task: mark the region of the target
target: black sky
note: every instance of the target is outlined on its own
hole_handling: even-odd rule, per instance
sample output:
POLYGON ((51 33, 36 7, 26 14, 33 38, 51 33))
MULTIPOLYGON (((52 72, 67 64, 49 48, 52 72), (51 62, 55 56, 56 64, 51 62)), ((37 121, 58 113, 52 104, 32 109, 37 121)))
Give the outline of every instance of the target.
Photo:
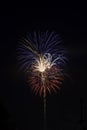
POLYGON ((0 61, 1 66, 0 73, 1 77, 0 92, 0 114, 1 130, 5 129, 12 130, 43 130, 43 99, 38 96, 33 95, 33 94, 28 87, 22 74, 17 74, 16 69, 16 47, 18 43, 18 37, 23 36, 28 32, 38 31, 39 30, 44 31, 48 30, 51 31, 55 31, 60 34, 64 42, 65 49, 67 47, 68 57, 69 61, 66 68, 67 72, 70 77, 65 80, 62 86, 60 91, 56 94, 48 95, 47 98, 47 124, 48 130, 75 130, 86 129, 87 117, 87 110, 86 97, 87 99, 86 92, 86 69, 87 63, 86 59, 87 53, 87 38, 86 36, 87 32, 86 17, 86 13, 74 8, 18 8, 13 9, 15 10, 6 9, 1 13, 0 28, 0 36, 1 34, 0 43, 0 61))

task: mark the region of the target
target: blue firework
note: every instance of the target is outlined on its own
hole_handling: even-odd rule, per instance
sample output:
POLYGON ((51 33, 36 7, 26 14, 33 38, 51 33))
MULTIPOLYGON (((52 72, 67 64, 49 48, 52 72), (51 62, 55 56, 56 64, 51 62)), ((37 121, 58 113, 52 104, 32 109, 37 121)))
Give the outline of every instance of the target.
POLYGON ((38 32, 39 33, 34 32, 33 35, 33 37, 30 33, 27 37, 26 35, 26 38, 20 40, 20 44, 18 48, 17 47, 18 57, 19 63, 21 63, 21 67, 25 70, 29 68, 32 63, 33 61, 34 63, 35 58, 39 56, 38 55, 42 54, 40 55, 48 54, 48 53, 52 55, 52 60, 57 59, 55 58, 59 57, 59 61, 58 59, 56 62, 58 66, 64 65, 66 59, 65 54, 65 50, 61 45, 62 41, 59 35, 54 32, 51 32, 51 33, 47 31, 45 33, 41 32, 42 33, 38 32))

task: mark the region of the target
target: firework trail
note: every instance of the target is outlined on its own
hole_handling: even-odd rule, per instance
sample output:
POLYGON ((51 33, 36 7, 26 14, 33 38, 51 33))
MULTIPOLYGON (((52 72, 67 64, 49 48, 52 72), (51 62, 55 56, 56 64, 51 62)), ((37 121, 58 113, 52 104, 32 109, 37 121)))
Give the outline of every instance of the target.
POLYGON ((44 112, 45 128, 43 129, 46 129, 46 98, 47 92, 51 94, 52 91, 56 92, 58 88, 59 89, 61 84, 63 80, 63 68, 66 60, 65 53, 64 49, 61 46, 62 41, 59 36, 59 35, 54 32, 49 33, 51 32, 46 31, 45 33, 39 32, 38 33, 34 32, 33 35, 33 36, 29 34, 26 38, 26 39, 24 38, 20 40, 20 44, 18 48, 18 56, 19 62, 21 66, 21 70, 22 68, 26 74, 27 72, 28 76, 28 82, 31 86, 31 88, 35 94, 38 94, 38 92, 40 96, 43 95, 44 99, 44 112))

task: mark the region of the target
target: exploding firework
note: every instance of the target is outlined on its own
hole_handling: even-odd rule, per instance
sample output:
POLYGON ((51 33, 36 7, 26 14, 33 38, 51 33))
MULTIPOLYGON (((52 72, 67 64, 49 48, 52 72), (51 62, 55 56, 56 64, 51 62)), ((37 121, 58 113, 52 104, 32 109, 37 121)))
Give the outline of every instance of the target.
POLYGON ((38 33, 34 32, 33 36, 29 35, 27 37, 20 40, 20 44, 18 48, 18 56, 19 62, 21 65, 21 67, 20 68, 24 70, 25 73, 27 73, 27 77, 29 86, 31 86, 31 88, 35 94, 38 94, 38 92, 40 96, 43 95, 44 99, 44 130, 46 130, 46 96, 48 91, 50 93, 54 91, 55 92, 59 89, 62 82, 64 78, 63 68, 66 62, 65 52, 61 45, 62 41, 59 36, 59 35, 54 33, 54 32, 51 33, 47 31, 44 33, 38 33))
POLYGON ((65 52, 61 45, 62 40, 60 39, 59 35, 54 33, 55 32, 49 33, 48 31, 45 33, 38 33, 34 32, 33 36, 29 35, 26 39, 21 39, 19 48, 18 49, 18 57, 19 61, 21 64, 21 68, 29 75, 28 78, 28 82, 31 86, 31 88, 35 94, 39 93, 40 95, 40 97, 43 93, 45 97, 47 92, 51 93, 52 91, 56 92, 56 90, 60 88, 60 84, 62 83, 63 79, 63 67, 65 63, 66 58, 65 57, 65 52))

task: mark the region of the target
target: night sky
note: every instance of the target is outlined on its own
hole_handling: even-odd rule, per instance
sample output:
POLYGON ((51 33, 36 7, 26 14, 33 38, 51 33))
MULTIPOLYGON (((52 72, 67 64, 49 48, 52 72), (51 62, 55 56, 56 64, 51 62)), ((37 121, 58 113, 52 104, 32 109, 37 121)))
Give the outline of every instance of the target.
POLYGON ((73 8, 17 8, 12 9, 6 9, 1 13, 0 18, 0 37, 1 35, 0 42, 0 76, 1 74, 0 83, 0 130, 6 129, 7 130, 43 130, 43 97, 35 96, 31 91, 29 87, 26 82, 26 80, 23 73, 18 73, 17 71, 16 48, 18 44, 18 39, 23 36, 26 36, 27 32, 39 31, 44 31, 48 30, 51 31, 55 31, 60 34, 64 42, 63 44, 67 50, 67 56, 68 60, 66 68, 69 78, 65 78, 64 82, 61 87, 57 94, 47 95, 47 130, 86 130, 87 126, 87 104, 86 100, 87 96, 86 91, 86 80, 87 74, 86 76, 87 59, 86 61, 87 53, 87 36, 86 38, 87 31, 86 18, 86 14, 80 10, 73 8))

